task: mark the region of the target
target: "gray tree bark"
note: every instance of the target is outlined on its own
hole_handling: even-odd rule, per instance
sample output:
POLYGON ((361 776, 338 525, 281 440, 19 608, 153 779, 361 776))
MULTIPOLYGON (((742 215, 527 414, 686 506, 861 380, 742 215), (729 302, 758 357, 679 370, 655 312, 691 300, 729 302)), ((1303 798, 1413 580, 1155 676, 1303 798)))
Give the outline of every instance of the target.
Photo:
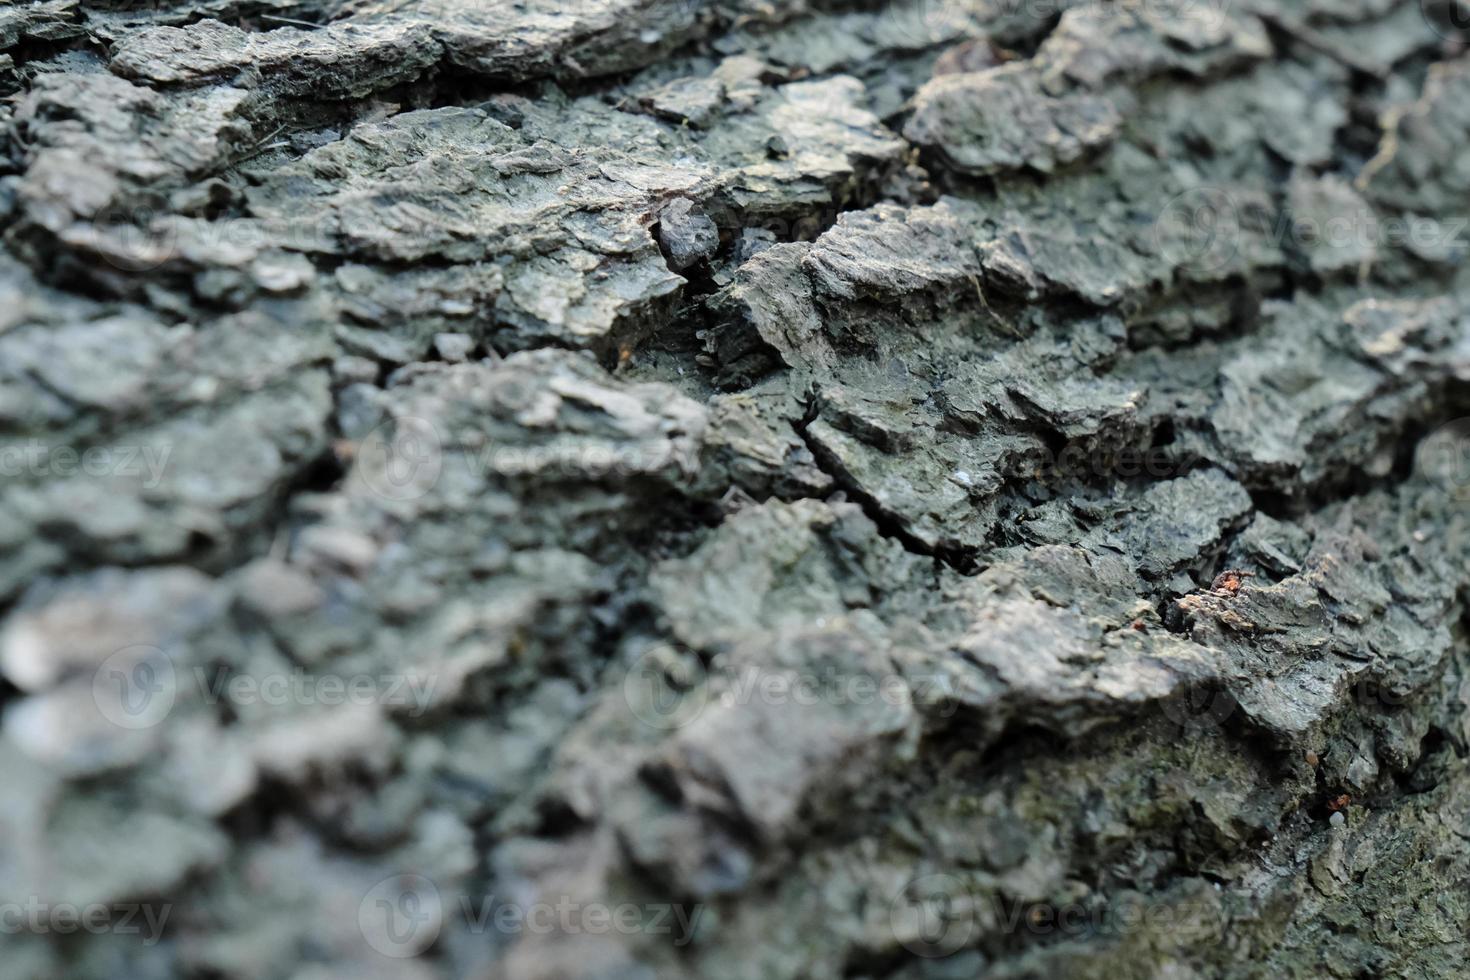
POLYGON ((0 774, 0 924, 6 978, 175 978, 1470 977, 1470 651, 1465 632, 1470 484, 1470 61, 1459 3, 996 0, 772 4, 747 0, 44 0, 0 8, 0 774))

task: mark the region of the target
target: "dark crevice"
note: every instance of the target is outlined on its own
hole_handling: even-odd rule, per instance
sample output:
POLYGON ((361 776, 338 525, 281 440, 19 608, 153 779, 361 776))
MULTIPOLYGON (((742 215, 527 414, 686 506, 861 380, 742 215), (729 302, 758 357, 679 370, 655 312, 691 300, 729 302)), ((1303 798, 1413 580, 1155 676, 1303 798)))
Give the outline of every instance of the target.
POLYGON ((1266 486, 1246 475, 1238 477, 1251 495, 1255 509, 1277 520, 1298 521, 1307 516, 1360 497, 1391 491, 1416 477, 1416 453, 1422 441, 1446 424, 1465 417, 1470 411, 1470 384, 1455 382, 1433 399, 1434 412, 1430 415, 1412 420, 1401 428, 1382 433, 1380 445, 1392 448, 1392 464, 1382 474, 1369 472, 1358 466, 1347 466, 1312 485, 1285 490, 1275 486, 1266 486))

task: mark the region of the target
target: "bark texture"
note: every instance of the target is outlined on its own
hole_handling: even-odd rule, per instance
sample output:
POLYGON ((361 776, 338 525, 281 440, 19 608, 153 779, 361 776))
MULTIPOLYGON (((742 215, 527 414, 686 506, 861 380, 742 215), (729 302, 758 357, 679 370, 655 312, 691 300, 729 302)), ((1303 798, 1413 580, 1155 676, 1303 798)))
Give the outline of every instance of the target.
POLYGON ((754 0, 47 0, 0 7, 0 972, 15 980, 407 978, 1196 978, 1470 977, 1470 519, 1470 66, 1460 8, 1393 0, 758 2, 754 0), (95 929, 57 922, 64 909, 104 908, 95 929))

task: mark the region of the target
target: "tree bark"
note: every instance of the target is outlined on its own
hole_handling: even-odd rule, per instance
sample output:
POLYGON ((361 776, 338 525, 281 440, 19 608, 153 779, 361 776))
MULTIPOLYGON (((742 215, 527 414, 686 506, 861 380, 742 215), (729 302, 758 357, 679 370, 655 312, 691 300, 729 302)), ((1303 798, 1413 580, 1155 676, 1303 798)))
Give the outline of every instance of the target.
POLYGON ((1469 65, 1458 8, 1393 0, 1071 2, 756 3, 752 0, 159 0, 141 3, 46 0, 0 9, 0 700, 0 913, 7 977, 212 978, 1430 977, 1464 978, 1470 958, 1470 663, 1463 602, 1470 579, 1469 65))

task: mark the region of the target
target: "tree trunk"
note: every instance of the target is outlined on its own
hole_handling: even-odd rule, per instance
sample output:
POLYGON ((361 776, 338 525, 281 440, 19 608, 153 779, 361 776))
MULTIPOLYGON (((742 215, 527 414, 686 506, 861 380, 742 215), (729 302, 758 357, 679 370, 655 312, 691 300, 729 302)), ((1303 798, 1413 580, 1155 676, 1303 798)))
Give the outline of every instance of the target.
POLYGON ((926 0, 884 6, 739 0, 49 0, 0 10, 0 617, 0 916, 7 978, 292 978, 1465 977, 1470 956, 1470 659, 1463 599, 1470 582, 1469 34, 1460 7, 1375 0, 1096 3, 926 0))

